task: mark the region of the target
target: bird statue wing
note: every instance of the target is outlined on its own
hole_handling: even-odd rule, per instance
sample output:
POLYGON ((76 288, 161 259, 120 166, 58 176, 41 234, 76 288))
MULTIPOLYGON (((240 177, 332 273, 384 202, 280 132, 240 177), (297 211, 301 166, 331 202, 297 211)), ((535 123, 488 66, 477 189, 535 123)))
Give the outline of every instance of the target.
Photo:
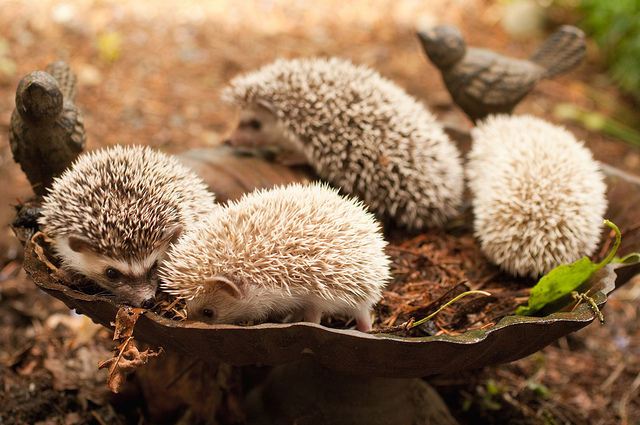
POLYGON ((17 109, 14 109, 10 119, 10 125, 9 138, 10 146, 15 162, 21 163, 23 155, 23 150, 22 152, 19 134, 23 133, 22 126, 22 121, 19 114, 17 109))
POLYGON ((56 80, 65 99, 67 99, 73 103, 75 103, 77 96, 77 83, 76 85, 77 78, 75 73, 67 63, 63 61, 56 61, 46 65, 45 72, 49 73, 56 80))
MULTIPOLYGON (((529 92, 544 72, 542 68, 525 60, 517 60, 496 55, 492 55, 490 60, 480 57, 484 55, 477 55, 479 60, 473 60, 476 55, 468 54, 467 61, 459 67, 461 74, 469 76, 465 80, 458 78, 452 79, 457 82, 455 91, 463 90, 465 95, 481 103, 489 105, 501 105, 507 103, 516 102, 529 92)), ((450 88, 453 92, 455 88, 450 88)))
POLYGON ((544 74, 545 70, 533 62, 496 55, 488 50, 470 48, 463 63, 458 64, 454 72, 443 75, 445 83, 455 102, 474 120, 481 118, 490 113, 510 113, 514 106, 528 93, 544 74))
POLYGON ((586 46, 585 35, 583 31, 573 26, 565 25, 559 28, 540 48, 529 60, 537 64, 546 69, 545 78, 549 79, 569 71, 581 63, 586 53, 586 46))

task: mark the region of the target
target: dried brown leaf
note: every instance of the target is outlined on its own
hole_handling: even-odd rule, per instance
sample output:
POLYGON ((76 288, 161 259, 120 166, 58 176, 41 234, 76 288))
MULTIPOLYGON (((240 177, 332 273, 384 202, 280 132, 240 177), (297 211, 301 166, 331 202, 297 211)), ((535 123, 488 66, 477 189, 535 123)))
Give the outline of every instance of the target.
POLYGON ((157 356, 163 351, 161 347, 158 352, 154 352, 149 349, 140 352, 134 344, 133 332, 137 319, 145 310, 126 306, 119 309, 116 315, 116 322, 111 324, 115 326, 113 339, 120 341, 120 345, 114 349, 115 356, 112 358, 99 363, 98 369, 110 368, 107 379, 107 387, 114 393, 118 393, 120 388, 126 381, 126 376, 132 373, 139 367, 147 363, 149 358, 157 356))
POLYGON ((122 341, 129 338, 133 338, 133 332, 135 324, 139 316, 145 312, 145 309, 135 308, 126 306, 119 309, 116 315, 116 322, 111 324, 115 327, 113 339, 122 341))

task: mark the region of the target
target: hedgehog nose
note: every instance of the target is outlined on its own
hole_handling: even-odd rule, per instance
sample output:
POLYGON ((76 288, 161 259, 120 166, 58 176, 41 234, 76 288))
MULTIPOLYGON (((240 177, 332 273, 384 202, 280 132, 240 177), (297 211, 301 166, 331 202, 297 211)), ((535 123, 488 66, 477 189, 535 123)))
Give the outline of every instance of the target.
POLYGON ((151 296, 147 298, 141 303, 141 307, 145 309, 150 309, 154 306, 156 301, 154 296, 151 296))

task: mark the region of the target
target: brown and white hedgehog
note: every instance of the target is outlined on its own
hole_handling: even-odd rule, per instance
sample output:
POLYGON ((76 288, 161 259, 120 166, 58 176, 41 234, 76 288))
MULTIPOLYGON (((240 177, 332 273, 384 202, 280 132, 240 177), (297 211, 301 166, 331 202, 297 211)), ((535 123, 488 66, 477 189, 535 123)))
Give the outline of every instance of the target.
POLYGON ((411 230, 440 225, 456 214, 462 200, 463 176, 459 153, 433 115, 421 104, 396 85, 369 68, 335 58, 327 59, 311 58, 307 59, 278 60, 258 70, 233 79, 222 95, 225 99, 241 108, 240 124, 228 142, 233 146, 279 146, 290 157, 303 156, 322 179, 363 201, 383 220, 389 219, 411 230))
POLYGON ((319 323, 323 315, 340 315, 356 318, 360 331, 371 330, 371 312, 390 276, 389 260, 383 251, 386 245, 374 216, 366 210, 360 201, 339 196, 337 191, 323 184, 302 185, 294 184, 246 194, 240 199, 214 211, 195 227, 183 234, 170 250, 159 272, 161 289, 186 300, 188 319, 211 323, 235 324, 247 321, 262 321, 268 318, 283 317, 291 313, 308 321, 319 323))
POLYGON ((77 274, 83 276, 115 295, 118 300, 135 306, 149 308, 154 305, 157 286, 157 270, 169 245, 178 238, 182 231, 195 223, 200 217, 217 207, 214 203, 214 196, 194 173, 173 158, 145 147, 137 146, 115 147, 81 155, 60 177, 56 178, 48 194, 44 198, 42 216, 39 220, 42 231, 54 240, 53 250, 61 260, 63 273, 70 278, 77 274))
POLYGON ((484 253, 493 262, 511 274, 535 277, 546 273, 560 264, 571 263, 592 254, 597 246, 603 226, 603 218, 607 205, 604 177, 590 151, 567 130, 531 116, 516 116, 498 115, 489 117, 472 130, 473 143, 468 156, 466 171, 469 187, 473 191, 474 229, 484 253))

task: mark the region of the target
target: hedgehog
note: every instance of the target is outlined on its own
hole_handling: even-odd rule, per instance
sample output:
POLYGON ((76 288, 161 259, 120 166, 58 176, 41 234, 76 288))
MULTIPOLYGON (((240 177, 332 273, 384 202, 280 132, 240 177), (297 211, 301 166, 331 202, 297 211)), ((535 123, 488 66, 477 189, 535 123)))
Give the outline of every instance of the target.
POLYGON ((359 200, 339 195, 337 190, 323 183, 293 184, 250 192, 207 215, 198 225, 185 232, 170 249, 159 271, 161 290, 186 300, 187 318, 212 324, 237 324, 249 321, 258 322, 290 315, 319 324, 323 315, 338 315, 356 319, 359 331, 369 331, 372 325, 371 312, 390 276, 389 260, 384 251, 386 243, 380 232, 380 225, 359 200))
POLYGON ((390 221, 411 231, 441 225, 453 217, 461 204, 464 181, 459 152, 431 113, 421 104, 395 84, 369 68, 336 58, 305 58, 289 60, 280 59, 253 72, 234 78, 223 92, 224 100, 240 107, 240 123, 226 143, 236 147, 258 147, 273 146, 282 149, 283 162, 302 159, 312 167, 320 178, 350 195, 359 198, 383 221, 390 221))
POLYGON ((115 296, 117 300, 138 307, 149 308, 154 305, 157 288, 157 270, 165 255, 168 246, 183 232, 216 207, 214 196, 193 172, 179 163, 176 159, 142 146, 115 147, 81 155, 61 176, 55 179, 42 204, 41 230, 54 241, 53 250, 61 262, 61 271, 66 278, 84 277, 115 296))
POLYGON ((513 275, 536 277, 546 273, 560 264, 572 263, 585 256, 591 255, 597 247, 603 227, 603 219, 607 206, 604 176, 589 150, 567 130, 531 116, 494 115, 489 117, 472 130, 472 147, 468 155, 466 173, 469 187, 473 193, 474 231, 486 256, 505 271, 513 275))

